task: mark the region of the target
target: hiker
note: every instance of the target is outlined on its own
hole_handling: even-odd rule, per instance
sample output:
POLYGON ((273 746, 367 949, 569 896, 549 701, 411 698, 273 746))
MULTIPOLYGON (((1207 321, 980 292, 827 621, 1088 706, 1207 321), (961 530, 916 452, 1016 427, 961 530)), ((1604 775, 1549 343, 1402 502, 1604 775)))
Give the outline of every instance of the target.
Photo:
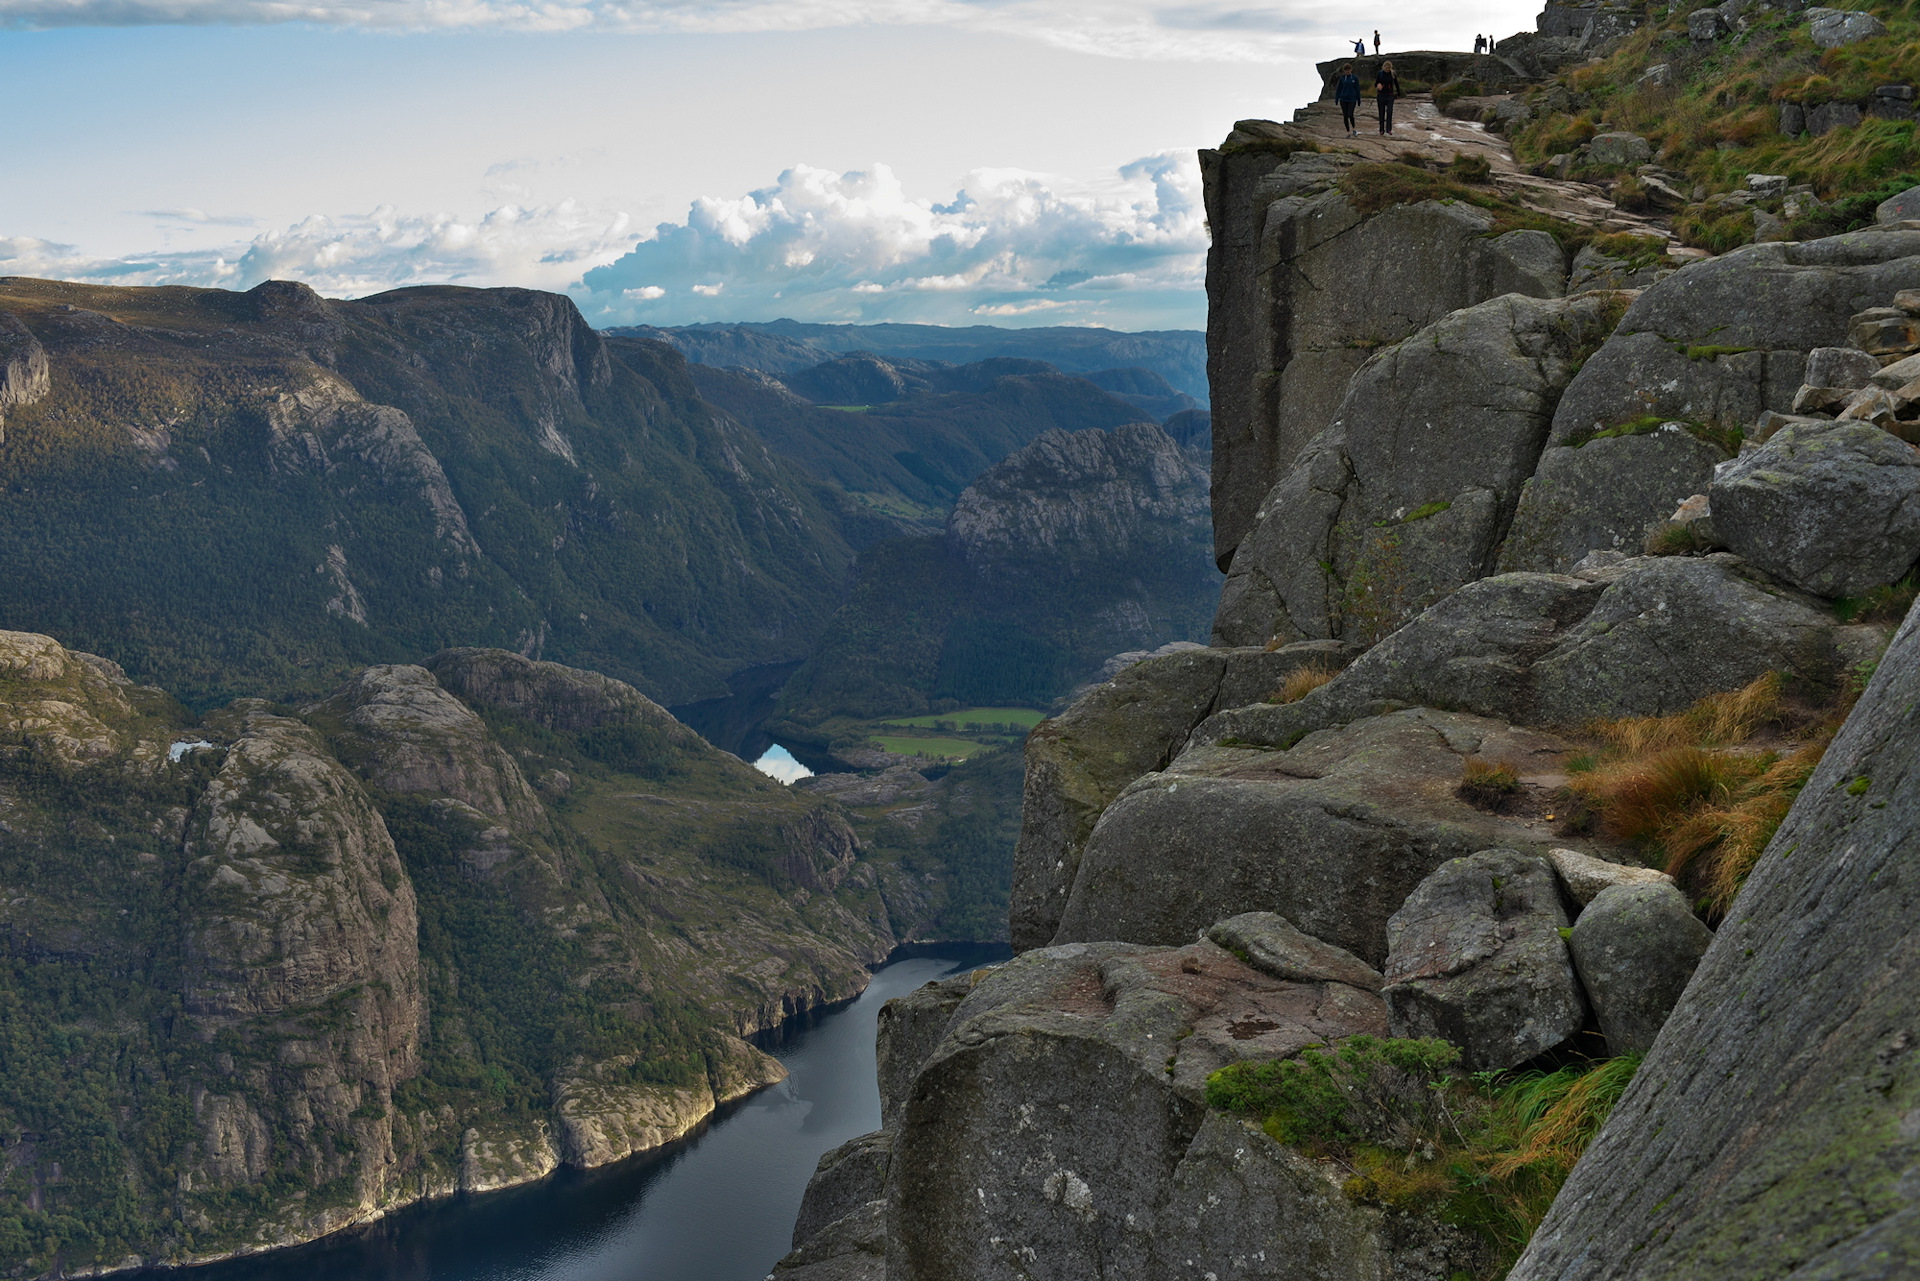
POLYGON ((1365 56, 1365 50, 1364 37, 1353 41, 1353 47, 1355 56, 1365 56))
POLYGON ((1379 32, 1376 28, 1373 33, 1374 54, 1378 57, 1381 47, 1381 40, 1379 32))
POLYGON ((1485 37, 1481 35, 1476 34, 1473 51, 1476 56, 1480 55, 1484 52, 1485 44, 1485 37))
POLYGON ((1352 64, 1345 64, 1335 86, 1334 98, 1340 106, 1347 137, 1357 136, 1355 114, 1362 95, 1360 83, 1352 64))
POLYGON ((1380 134, 1387 135, 1393 131, 1393 102, 1401 91, 1391 60, 1382 63, 1376 81, 1376 94, 1380 134))

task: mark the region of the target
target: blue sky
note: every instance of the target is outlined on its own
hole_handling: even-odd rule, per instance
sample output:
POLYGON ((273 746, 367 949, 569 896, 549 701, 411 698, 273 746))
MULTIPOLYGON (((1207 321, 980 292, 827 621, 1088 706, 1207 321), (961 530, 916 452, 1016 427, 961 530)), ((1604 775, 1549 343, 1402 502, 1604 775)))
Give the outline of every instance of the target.
MULTIPOLYGON (((1206 240, 1194 155, 1244 116, 1282 117, 1314 92, 1312 60, 1337 56, 1353 7, 1144 4, 1129 0, 694 0, 627 4, 438 0, 287 4, 244 0, 0 0, 0 108, 14 125, 0 198, 0 274, 244 288, 267 278, 300 278, 337 297, 417 283, 518 284, 570 292, 596 323, 775 318, 1188 328, 1204 322, 1199 288, 1206 240)), ((1418 26, 1382 28, 1389 47, 1461 47, 1480 25, 1504 34, 1530 24, 1533 4, 1482 7, 1449 0, 1423 8, 1418 26)))

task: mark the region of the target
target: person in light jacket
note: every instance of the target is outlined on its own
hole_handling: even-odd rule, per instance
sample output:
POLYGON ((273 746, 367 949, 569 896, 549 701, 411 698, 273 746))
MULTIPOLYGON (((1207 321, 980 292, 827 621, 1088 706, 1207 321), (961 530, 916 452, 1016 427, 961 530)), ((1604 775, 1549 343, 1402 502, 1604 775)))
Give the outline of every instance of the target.
POLYGON ((1376 97, 1380 135, 1387 135, 1393 131, 1393 105, 1401 90, 1391 60, 1382 63, 1376 79, 1376 97))
POLYGON ((1342 66, 1342 73, 1335 84, 1334 97, 1340 108, 1347 137, 1357 136, 1355 114, 1362 96, 1360 83, 1351 63, 1342 66))

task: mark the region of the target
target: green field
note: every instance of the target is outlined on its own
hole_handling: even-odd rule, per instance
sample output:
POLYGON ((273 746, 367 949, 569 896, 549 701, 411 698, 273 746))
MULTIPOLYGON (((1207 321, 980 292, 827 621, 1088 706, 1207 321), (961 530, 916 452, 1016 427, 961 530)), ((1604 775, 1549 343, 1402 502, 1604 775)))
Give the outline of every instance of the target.
POLYGON ((987 707, 964 709, 949 713, 891 720, 890 724, 929 728, 954 729, 964 732, 977 726, 994 725, 1017 725, 1026 730, 1030 730, 1046 717, 1046 713, 1032 708, 1016 707, 987 707))
POLYGON ((917 755, 940 759, 959 760, 986 750, 991 746, 962 739, 919 737, 876 736, 875 740, 886 751, 904 755, 917 755))

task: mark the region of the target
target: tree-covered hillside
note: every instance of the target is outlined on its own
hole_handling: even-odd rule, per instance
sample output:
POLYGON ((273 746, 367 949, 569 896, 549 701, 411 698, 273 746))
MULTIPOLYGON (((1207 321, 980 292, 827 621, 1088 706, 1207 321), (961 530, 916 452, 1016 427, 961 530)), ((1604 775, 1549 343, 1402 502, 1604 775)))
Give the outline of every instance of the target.
POLYGON ((702 402, 678 353, 642 339, 603 340, 562 297, 521 290, 407 289, 355 302, 324 301, 303 286, 271 283, 244 294, 192 289, 118 289, 16 279, 0 282, 13 344, 45 361, 46 377, 5 414, 0 453, 7 519, 0 523, 0 627, 57 634, 203 706, 239 691, 289 697, 320 692, 356 663, 417 659, 447 644, 489 644, 565 660, 624 678, 670 702, 718 692, 722 676, 741 665, 802 657, 835 603, 856 545, 895 528, 795 469, 729 416, 702 402))

